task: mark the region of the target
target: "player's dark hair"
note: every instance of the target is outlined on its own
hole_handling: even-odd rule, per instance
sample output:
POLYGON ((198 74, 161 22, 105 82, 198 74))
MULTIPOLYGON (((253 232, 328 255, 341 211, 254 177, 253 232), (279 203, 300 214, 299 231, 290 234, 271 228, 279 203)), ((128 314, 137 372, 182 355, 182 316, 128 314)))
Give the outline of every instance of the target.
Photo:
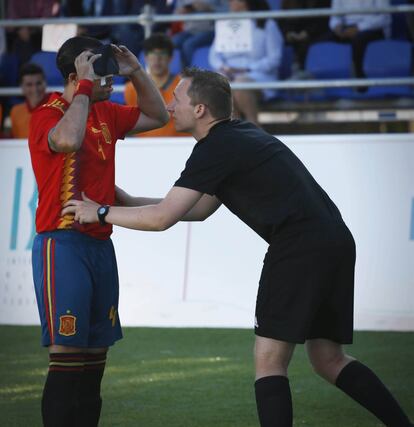
POLYGON ((153 33, 151 36, 144 40, 143 44, 143 48, 145 55, 152 51, 158 49, 167 51, 170 57, 173 55, 174 45, 170 37, 162 33, 153 33))
POLYGON ((182 73, 182 77, 192 79, 187 93, 191 100, 192 105, 203 104, 207 106, 212 116, 216 119, 225 119, 230 118, 232 110, 232 97, 230 85, 228 79, 221 74, 211 71, 201 69, 193 67, 195 68, 185 68, 182 73))
POLYGON ((77 71, 74 64, 76 57, 86 50, 93 50, 98 48, 103 45, 100 41, 94 38, 82 36, 76 36, 71 38, 64 42, 57 53, 56 62, 57 67, 60 71, 66 83, 68 78, 69 74, 77 71))
POLYGON ((18 80, 19 84, 21 84, 24 76, 29 75, 38 75, 38 74, 42 75, 42 78, 45 79, 45 76, 43 68, 36 64, 32 63, 27 63, 22 65, 19 71, 18 80))

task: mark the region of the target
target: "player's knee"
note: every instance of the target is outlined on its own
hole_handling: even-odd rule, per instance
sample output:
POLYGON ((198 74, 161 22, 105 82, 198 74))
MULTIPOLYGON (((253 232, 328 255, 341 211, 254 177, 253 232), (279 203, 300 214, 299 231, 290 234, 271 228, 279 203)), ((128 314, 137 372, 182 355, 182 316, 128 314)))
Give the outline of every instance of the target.
POLYGON ((333 382, 336 377, 338 372, 343 364, 344 360, 344 354, 337 352, 329 354, 322 354, 324 355, 316 354, 310 355, 310 361, 314 372, 323 378, 331 382, 333 382))

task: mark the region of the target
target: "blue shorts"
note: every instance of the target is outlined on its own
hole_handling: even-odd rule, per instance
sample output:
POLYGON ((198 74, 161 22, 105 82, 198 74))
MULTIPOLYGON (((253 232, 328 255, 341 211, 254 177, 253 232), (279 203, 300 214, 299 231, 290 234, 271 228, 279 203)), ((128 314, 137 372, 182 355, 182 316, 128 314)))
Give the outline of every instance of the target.
POLYGON ((33 276, 42 330, 42 345, 47 346, 54 344, 59 345, 90 348, 107 347, 123 337, 118 314, 119 287, 117 265, 112 240, 99 240, 75 231, 62 230, 38 234, 34 239, 32 255, 33 276))

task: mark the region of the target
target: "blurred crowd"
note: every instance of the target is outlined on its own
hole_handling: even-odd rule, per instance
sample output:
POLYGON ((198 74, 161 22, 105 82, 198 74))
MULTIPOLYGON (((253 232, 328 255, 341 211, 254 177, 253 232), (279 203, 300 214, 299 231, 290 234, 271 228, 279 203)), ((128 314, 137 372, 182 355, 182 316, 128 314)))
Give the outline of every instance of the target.
MULTIPOLYGON (((237 31, 249 31, 249 40, 245 42, 244 37, 229 42, 225 27, 218 31, 217 23, 210 21, 187 21, 153 25, 151 37, 145 41, 144 28, 138 24, 78 26, 78 33, 94 37, 106 43, 124 44, 144 62, 149 73, 168 102, 179 79, 179 73, 182 67, 194 65, 212 69, 224 74, 233 82, 267 82, 289 78, 293 80, 311 78, 306 66, 309 47, 318 42, 330 42, 347 44, 352 47, 353 70, 354 77, 364 78, 363 58, 367 45, 376 40, 395 38, 412 41, 414 32, 412 15, 392 15, 385 13, 361 14, 350 13, 346 15, 318 16, 307 18, 250 20, 250 25, 238 28, 234 20, 231 29, 237 36, 237 31)), ((360 8, 380 8, 412 1, 370 0, 159 0, 152 1, 138 0, 39 0, 35 2, 24 0, 5 0, 0 19, 46 18, 53 17, 97 17, 141 14, 145 5, 150 5, 157 14, 175 14, 186 15, 209 12, 230 12, 327 8, 356 10, 360 8)), ((23 97, 1 97, 1 122, 7 124, 3 128, 3 137, 26 138, 31 111, 47 99, 47 73, 38 65, 32 63, 34 55, 41 50, 42 27, 19 27, 0 28, 0 87, 21 85, 23 97)), ((234 94, 234 115, 257 123, 259 103, 275 96, 275 90, 256 91, 236 90, 234 94)), ((125 93, 115 101, 130 104, 140 103, 126 81, 125 93)), ((166 128, 147 135, 177 135, 170 123, 166 128)))

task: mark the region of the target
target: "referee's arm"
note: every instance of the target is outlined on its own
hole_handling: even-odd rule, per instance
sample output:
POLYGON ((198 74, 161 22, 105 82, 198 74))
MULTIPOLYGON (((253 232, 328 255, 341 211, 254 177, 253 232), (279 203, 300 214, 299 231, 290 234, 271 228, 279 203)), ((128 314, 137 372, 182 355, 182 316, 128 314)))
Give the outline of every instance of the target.
MULTIPOLYGON (((204 194, 195 190, 182 187, 174 186, 168 193, 165 198, 156 204, 137 207, 129 207, 111 206, 105 218, 105 222, 127 228, 145 231, 163 231, 169 228, 182 219, 191 220, 202 220, 215 211, 219 204, 211 199, 202 203, 203 208, 197 208, 194 212, 190 213, 203 196, 204 194)), ((95 223, 99 221, 97 211, 100 205, 90 199, 84 194, 82 194, 82 200, 71 199, 63 205, 62 215, 70 214, 74 214, 74 219, 81 224, 90 223, 95 223)))
MULTIPOLYGON (((221 202, 215 196, 211 196, 207 194, 203 194, 196 204, 179 220, 184 221, 203 221, 213 214, 220 206, 221 202)), ((136 197, 129 194, 118 186, 116 186, 116 201, 119 206, 130 207, 139 207, 147 205, 153 205, 158 204, 164 199, 160 198, 136 197)))

